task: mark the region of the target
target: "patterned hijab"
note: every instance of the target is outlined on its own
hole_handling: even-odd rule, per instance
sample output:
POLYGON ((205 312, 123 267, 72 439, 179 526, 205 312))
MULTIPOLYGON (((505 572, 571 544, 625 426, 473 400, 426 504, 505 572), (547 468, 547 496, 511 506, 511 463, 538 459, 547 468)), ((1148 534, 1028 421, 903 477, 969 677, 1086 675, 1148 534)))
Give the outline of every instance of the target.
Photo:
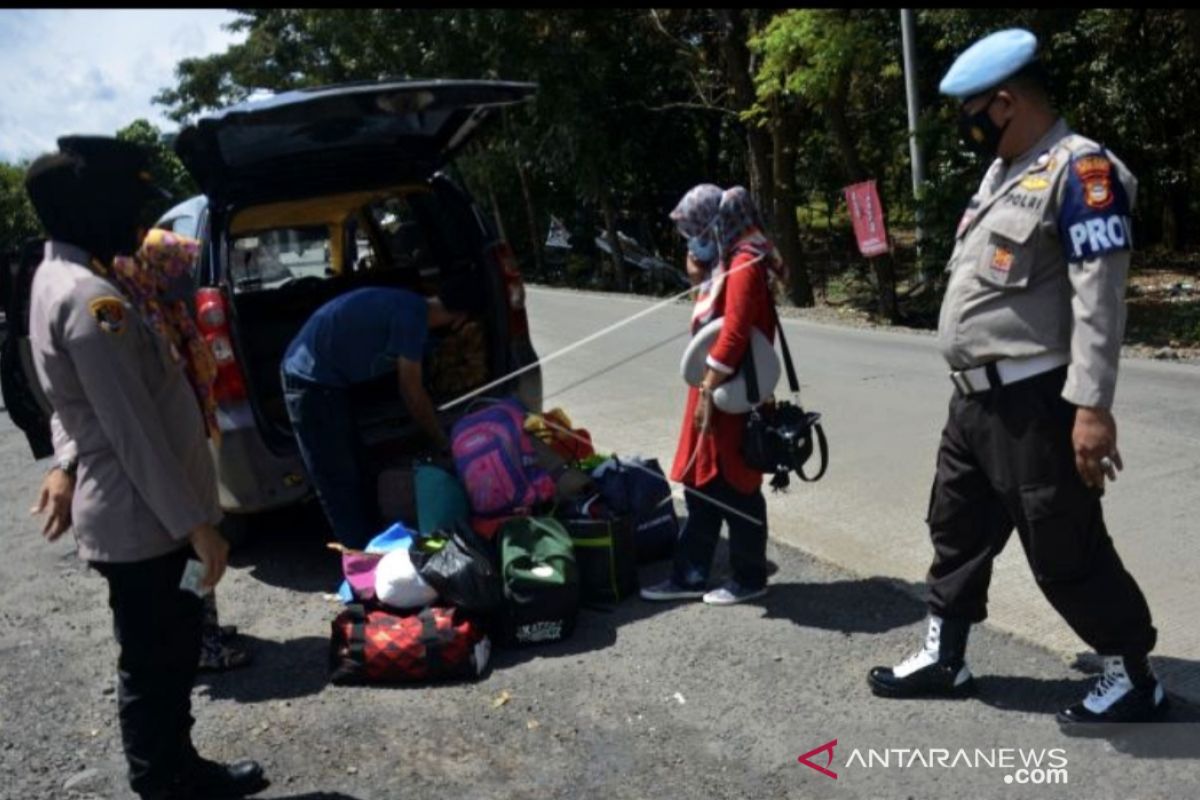
POLYGON ((692 324, 693 334, 720 315, 722 306, 718 301, 721 296, 729 269, 736 255, 746 252, 752 256, 751 264, 766 266, 768 280, 774 284, 786 283, 788 270, 777 249, 763 232, 764 227, 761 216, 749 193, 744 187, 736 186, 723 192, 718 200, 713 227, 719 250, 719 260, 709 279, 700 285, 700 293, 693 311, 692 324))
POLYGON ((714 184, 706 183, 697 185, 687 192, 669 216, 683 237, 691 238, 709 234, 718 213, 723 190, 714 184))
POLYGON ((219 440, 220 432, 216 419, 216 402, 213 389, 217 374, 217 365, 209 347, 197 329, 190 302, 194 289, 192 273, 199 251, 199 241, 168 231, 153 228, 147 235, 134 257, 118 256, 113 260, 111 271, 105 271, 106 276, 115 281, 126 296, 138 309, 142 316, 169 344, 172 357, 177 363, 181 362, 201 408, 209 434, 215 440, 219 440))
POLYGON ((748 191, 743 186, 735 186, 723 192, 718 211, 717 228, 718 242, 722 255, 722 263, 727 269, 736 253, 746 251, 752 253, 755 257, 765 259, 769 280, 786 284, 788 270, 777 248, 765 234, 765 224, 748 191))

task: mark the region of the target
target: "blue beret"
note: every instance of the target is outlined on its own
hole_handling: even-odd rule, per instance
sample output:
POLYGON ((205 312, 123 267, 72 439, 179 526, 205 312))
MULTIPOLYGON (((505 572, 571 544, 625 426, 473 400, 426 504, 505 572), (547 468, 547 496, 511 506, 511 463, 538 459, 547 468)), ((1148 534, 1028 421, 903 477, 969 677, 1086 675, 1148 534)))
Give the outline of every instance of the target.
POLYGON ((941 93, 963 99, 968 98, 995 86, 1014 74, 1033 60, 1037 46, 1037 37, 1026 29, 1012 28, 991 34, 974 43, 956 59, 941 81, 939 88, 941 93))

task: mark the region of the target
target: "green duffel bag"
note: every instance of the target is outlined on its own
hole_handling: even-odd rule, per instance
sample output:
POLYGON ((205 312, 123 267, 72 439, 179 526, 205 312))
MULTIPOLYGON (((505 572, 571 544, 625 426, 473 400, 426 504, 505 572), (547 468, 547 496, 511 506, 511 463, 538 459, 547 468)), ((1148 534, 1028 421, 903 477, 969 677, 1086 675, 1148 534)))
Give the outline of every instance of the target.
POLYGON ((551 518, 516 517, 506 522, 499 530, 501 569, 505 599, 498 632, 501 643, 511 645, 525 645, 554 642, 568 638, 574 631, 579 605, 579 576, 571 538, 558 521, 551 518))

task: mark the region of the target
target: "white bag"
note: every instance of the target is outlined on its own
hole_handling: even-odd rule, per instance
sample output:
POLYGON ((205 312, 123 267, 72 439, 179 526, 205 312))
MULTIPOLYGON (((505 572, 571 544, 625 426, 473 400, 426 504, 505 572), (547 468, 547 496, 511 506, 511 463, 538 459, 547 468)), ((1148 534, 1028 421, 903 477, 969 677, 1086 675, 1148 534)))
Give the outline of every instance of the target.
POLYGON ((375 574, 376 595, 379 602, 397 609, 421 608, 435 601, 438 596, 436 591, 420 576, 412 562, 408 549, 398 549, 385 554, 378 563, 375 574))
MULTIPOLYGON (((707 356, 721 329, 724 317, 708 322, 692 339, 685 351, 680 367, 682 378, 690 385, 699 387, 707 366, 707 356)), ((782 370, 781 362, 771 341, 756 327, 752 327, 751 347, 759 386, 760 403, 772 395, 781 376, 782 370)), ((741 369, 718 386, 713 393, 714 405, 723 412, 734 414, 748 413, 752 407, 747 398, 745 378, 741 369)))

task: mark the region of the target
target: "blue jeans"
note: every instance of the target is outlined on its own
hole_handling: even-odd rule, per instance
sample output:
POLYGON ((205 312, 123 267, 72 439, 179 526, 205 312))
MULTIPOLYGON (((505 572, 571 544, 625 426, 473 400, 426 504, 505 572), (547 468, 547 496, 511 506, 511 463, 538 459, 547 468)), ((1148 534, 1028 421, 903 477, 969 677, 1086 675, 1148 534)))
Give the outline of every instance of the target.
POLYGON ((766 548, 768 533, 766 518, 766 504, 761 487, 750 493, 740 492, 719 477, 697 489, 704 497, 688 490, 685 499, 688 515, 676 547, 672 576, 677 585, 690 587, 706 585, 723 522, 729 525, 730 561, 734 580, 744 588, 756 590, 766 585, 767 575, 766 548))
POLYGON ((336 538, 347 547, 362 549, 380 528, 372 487, 368 483, 361 445, 348 390, 343 388, 323 386, 289 376, 285 373, 282 378, 286 408, 304 464, 336 538))

